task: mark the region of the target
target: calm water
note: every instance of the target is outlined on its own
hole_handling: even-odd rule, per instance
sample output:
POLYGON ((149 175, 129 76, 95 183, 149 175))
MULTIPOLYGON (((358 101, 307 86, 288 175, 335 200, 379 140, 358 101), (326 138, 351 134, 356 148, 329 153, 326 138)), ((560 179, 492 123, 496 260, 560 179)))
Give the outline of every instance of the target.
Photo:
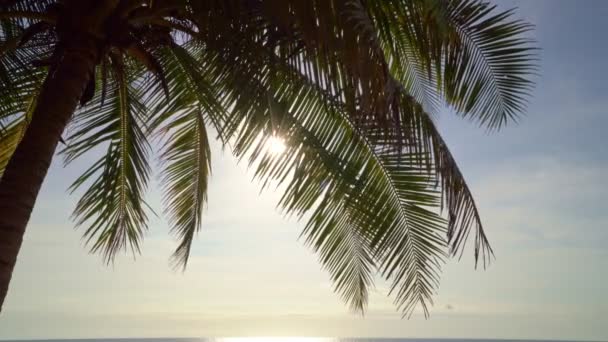
MULTIPOLYGON (((478 342, 558 342, 555 340, 510 340, 488 339, 410 339, 364 338, 325 338, 291 337, 240 337, 236 338, 205 338, 187 339, 165 338, 143 339, 78 339, 56 340, 22 340, 18 341, 2 340, 2 342, 470 342, 468 341, 478 342)), ((558 341, 561 342, 576 342, 574 341, 558 341)))

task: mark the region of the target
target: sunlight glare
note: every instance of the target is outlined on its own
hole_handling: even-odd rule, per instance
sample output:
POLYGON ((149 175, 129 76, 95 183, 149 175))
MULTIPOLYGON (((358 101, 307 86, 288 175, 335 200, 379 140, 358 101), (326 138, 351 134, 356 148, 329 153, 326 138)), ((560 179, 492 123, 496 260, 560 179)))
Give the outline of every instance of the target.
POLYGON ((277 136, 273 136, 268 139, 267 143, 267 147, 269 152, 274 155, 278 155, 281 154, 285 151, 287 147, 283 138, 277 136))
POLYGON ((223 338, 218 341, 221 342, 332 342, 336 339, 328 338, 321 338, 299 337, 240 337, 236 338, 223 338))

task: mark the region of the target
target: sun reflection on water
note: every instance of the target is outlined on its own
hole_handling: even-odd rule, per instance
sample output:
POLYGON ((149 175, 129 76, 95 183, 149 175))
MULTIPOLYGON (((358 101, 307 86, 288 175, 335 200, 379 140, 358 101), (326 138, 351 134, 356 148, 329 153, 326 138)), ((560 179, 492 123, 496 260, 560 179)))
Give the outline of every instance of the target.
POLYGON ((301 337, 240 337, 236 338, 221 338, 216 342, 336 342, 338 339, 328 338, 323 338, 301 337))

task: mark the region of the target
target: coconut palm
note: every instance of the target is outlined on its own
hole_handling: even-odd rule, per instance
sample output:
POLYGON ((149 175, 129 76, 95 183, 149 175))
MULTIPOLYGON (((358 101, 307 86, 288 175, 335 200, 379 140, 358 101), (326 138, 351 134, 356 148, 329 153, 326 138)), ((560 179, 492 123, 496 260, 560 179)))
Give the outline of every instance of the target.
POLYGON ((468 0, 68 0, 0 0, 0 307, 4 300, 30 214, 54 154, 60 151, 67 164, 84 155, 98 157, 70 188, 81 195, 74 212, 75 224, 82 227, 87 244, 110 264, 121 250, 137 253, 146 232, 149 209, 144 198, 152 168, 149 160, 158 155, 165 213, 179 244, 172 259, 176 266, 185 267, 194 237, 201 227, 210 171, 210 136, 215 136, 239 158, 247 160, 264 186, 276 186, 284 192, 279 204, 286 214, 307 219, 302 234, 329 273, 337 291, 354 311, 364 312, 373 281, 379 276, 389 281, 396 306, 407 316, 420 306, 427 315, 445 257, 460 255, 470 234, 474 235, 474 259, 485 264, 492 255, 473 196, 435 123, 434 115, 444 106, 492 131, 518 118, 524 110, 535 68, 534 44, 526 37, 531 25, 514 18, 513 11, 500 11, 486 1, 468 0), (278 154, 268 148, 269 139, 283 140, 286 150, 278 154))

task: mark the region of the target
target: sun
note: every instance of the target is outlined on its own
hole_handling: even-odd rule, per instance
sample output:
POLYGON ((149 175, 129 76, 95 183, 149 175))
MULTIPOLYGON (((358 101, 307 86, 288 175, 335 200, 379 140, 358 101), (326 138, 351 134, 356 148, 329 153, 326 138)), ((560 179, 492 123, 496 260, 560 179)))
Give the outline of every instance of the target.
POLYGON ((276 136, 272 136, 268 139, 267 144, 267 146, 268 152, 274 155, 279 155, 285 152, 285 151, 287 147, 284 139, 280 137, 276 136))

